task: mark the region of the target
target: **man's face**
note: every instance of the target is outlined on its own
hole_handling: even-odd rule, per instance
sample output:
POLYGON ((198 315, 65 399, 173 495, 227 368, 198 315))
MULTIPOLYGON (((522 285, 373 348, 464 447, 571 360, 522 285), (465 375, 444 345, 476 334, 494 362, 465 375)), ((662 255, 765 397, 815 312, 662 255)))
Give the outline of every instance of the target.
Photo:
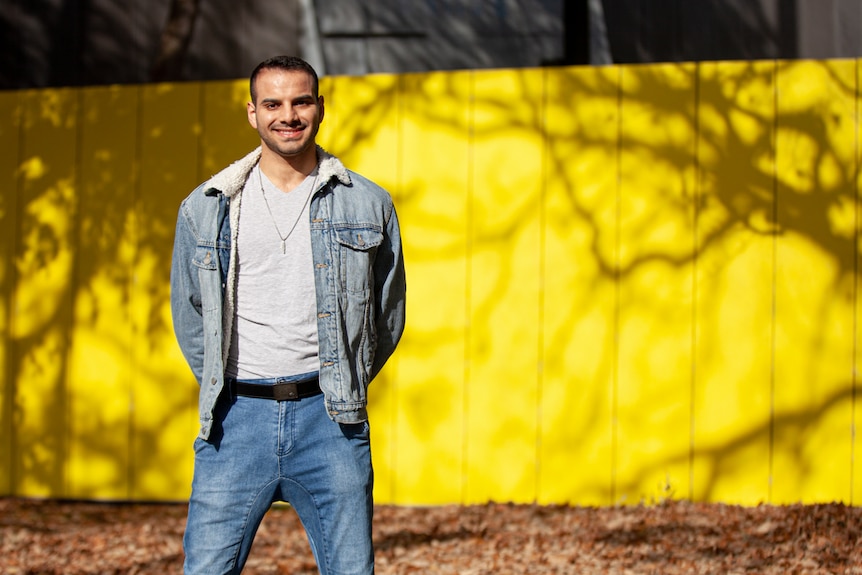
POLYGON ((315 153, 315 139, 324 115, 323 97, 314 98, 312 77, 301 71, 288 71, 277 69, 264 69, 258 75, 255 81, 257 101, 247 104, 248 121, 258 132, 264 146, 273 152, 285 158, 295 158, 307 153, 315 153))

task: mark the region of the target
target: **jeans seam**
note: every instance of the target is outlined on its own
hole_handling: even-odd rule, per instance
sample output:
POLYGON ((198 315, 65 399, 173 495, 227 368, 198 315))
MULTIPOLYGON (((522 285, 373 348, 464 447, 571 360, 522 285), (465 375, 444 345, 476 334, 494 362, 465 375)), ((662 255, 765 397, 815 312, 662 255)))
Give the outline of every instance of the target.
POLYGON ((245 511, 240 531, 240 536, 235 555, 232 560, 232 570, 236 570, 238 566, 239 558, 242 552, 242 548, 252 511, 255 507, 255 503, 260 499, 262 494, 267 490, 266 488, 279 481, 277 478, 262 486, 254 496, 250 498, 245 511))
POLYGON ((327 529, 324 525, 324 520, 320 512, 320 504, 318 499, 314 492, 308 489, 299 481, 293 478, 285 477, 284 480, 291 482, 299 489, 303 491, 313 503, 313 510, 317 522, 319 526, 318 532, 321 539, 322 548, 319 548, 319 556, 320 560, 326 563, 325 568, 322 572, 325 575, 331 573, 329 542, 327 536, 327 529))
POLYGON ((279 459, 278 465, 280 477, 282 475, 280 458, 290 455, 294 448, 296 437, 295 429, 296 423, 296 402, 283 402, 278 402, 278 421, 276 455, 279 459), (287 446, 285 450, 283 444, 287 446))

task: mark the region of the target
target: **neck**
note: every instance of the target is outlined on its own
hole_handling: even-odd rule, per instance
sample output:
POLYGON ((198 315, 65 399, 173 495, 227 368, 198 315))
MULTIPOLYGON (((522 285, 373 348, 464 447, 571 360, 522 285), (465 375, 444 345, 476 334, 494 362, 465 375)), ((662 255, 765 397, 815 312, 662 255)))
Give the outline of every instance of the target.
POLYGON ((294 157, 285 157, 267 152, 265 145, 260 160, 259 167, 271 182, 284 192, 290 192, 304 181, 307 176, 312 173, 317 165, 317 159, 316 146, 309 153, 294 157))

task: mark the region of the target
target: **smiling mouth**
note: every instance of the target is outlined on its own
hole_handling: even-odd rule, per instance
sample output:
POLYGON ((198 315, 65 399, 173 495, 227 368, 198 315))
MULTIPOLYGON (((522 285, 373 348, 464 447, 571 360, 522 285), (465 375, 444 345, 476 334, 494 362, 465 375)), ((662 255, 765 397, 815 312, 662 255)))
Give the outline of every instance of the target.
POLYGON ((273 132, 280 136, 289 138, 298 136, 305 130, 306 126, 300 124, 298 125, 286 125, 274 126, 272 129, 273 132))

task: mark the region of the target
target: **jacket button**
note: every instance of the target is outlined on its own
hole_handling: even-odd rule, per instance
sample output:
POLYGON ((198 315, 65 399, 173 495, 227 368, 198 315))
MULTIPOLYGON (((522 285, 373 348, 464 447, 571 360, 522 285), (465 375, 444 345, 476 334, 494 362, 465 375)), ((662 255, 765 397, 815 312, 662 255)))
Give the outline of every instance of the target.
POLYGON ((203 261, 205 264, 209 264, 211 262, 212 256, 211 257, 211 252, 207 252, 207 253, 203 261))
POLYGON ((217 381, 217 378, 213 377, 211 380, 211 385, 216 385, 217 381))

